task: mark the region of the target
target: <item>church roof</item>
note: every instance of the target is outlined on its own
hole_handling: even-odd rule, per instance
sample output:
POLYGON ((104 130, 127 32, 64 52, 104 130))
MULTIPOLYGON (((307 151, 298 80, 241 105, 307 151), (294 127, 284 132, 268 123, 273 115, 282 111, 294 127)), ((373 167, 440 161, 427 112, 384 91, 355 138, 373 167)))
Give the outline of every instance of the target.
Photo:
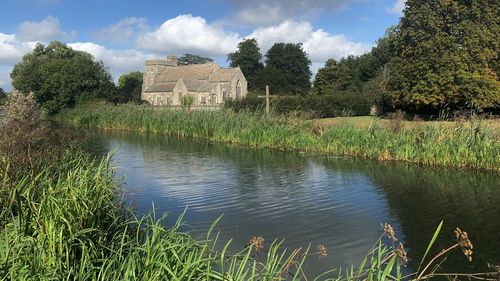
POLYGON ((230 68, 226 69, 219 69, 212 74, 209 79, 211 82, 224 82, 231 81, 232 77, 238 72, 238 68, 230 68))
POLYGON ((208 80, 211 74, 218 68, 217 64, 209 63, 207 64, 197 64, 181 66, 173 67, 169 67, 161 73, 156 77, 156 82, 175 82, 181 79, 186 80, 208 80))
POLYGON ((145 92, 172 92, 175 87, 177 84, 177 82, 168 82, 166 83, 153 83, 152 85, 145 89, 145 92))
POLYGON ((175 88, 178 84, 184 85, 189 92, 209 92, 215 89, 218 84, 222 82, 230 82, 237 73, 241 71, 239 68, 220 68, 216 63, 208 63, 206 64, 199 64, 175 66, 170 66, 155 76, 153 84, 144 90, 146 92, 173 92, 175 88))

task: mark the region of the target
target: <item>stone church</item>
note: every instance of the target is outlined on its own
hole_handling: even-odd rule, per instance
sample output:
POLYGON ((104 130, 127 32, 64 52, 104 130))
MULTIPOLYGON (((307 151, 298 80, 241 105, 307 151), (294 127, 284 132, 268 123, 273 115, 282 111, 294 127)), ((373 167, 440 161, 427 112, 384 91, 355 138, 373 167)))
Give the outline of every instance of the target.
POLYGON ((235 68, 222 68, 214 63, 186 65, 178 65, 176 56, 170 56, 165 60, 150 60, 146 61, 143 82, 142 95, 142 99, 156 106, 180 106, 183 96, 189 95, 193 97, 193 106, 212 106, 221 105, 228 99, 238 99, 247 96, 247 81, 239 67, 235 68))

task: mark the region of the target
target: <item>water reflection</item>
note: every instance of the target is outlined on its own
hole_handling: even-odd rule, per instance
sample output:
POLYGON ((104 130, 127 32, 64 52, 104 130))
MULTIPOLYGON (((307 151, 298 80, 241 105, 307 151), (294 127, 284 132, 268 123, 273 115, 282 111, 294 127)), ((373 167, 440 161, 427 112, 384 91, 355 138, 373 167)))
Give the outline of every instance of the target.
POLYGON ((333 266, 357 265, 380 233, 380 223, 388 222, 394 225, 401 239, 410 250, 410 256, 421 256, 435 228, 442 218, 446 221, 438 247, 453 243, 453 226, 459 226, 468 231, 478 253, 470 267, 459 254, 452 256, 449 265, 454 271, 466 267, 484 269, 485 261, 497 261, 500 254, 500 205, 499 176, 494 174, 427 168, 397 164, 381 164, 376 162, 261 150, 246 149, 235 146, 205 143, 190 140, 148 135, 100 132, 94 139, 91 147, 95 153, 103 153, 118 148, 114 155, 118 168, 118 175, 123 176, 129 190, 134 192, 132 197, 139 211, 144 212, 150 211, 153 201, 157 210, 170 212, 175 219, 188 205, 187 221, 194 235, 203 236, 211 223, 223 213, 223 218, 218 226, 223 240, 234 238, 234 247, 243 247, 252 235, 263 235, 267 240, 284 239, 287 247, 306 247, 311 243, 313 247, 320 243, 326 246, 329 254, 326 259, 315 260, 307 266, 310 273, 321 272, 333 266))

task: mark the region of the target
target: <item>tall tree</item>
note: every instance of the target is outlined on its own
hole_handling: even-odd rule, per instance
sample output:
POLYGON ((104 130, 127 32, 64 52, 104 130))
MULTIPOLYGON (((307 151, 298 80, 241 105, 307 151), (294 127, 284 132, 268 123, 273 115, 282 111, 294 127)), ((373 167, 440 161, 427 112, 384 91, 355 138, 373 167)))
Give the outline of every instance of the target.
POLYGON ((12 84, 14 88, 26 94, 32 92, 37 102, 51 113, 55 113, 66 107, 70 107, 75 105, 77 101, 82 100, 98 98, 109 98, 113 93, 115 88, 108 70, 104 67, 103 63, 94 61, 92 56, 88 53, 74 50, 61 42, 54 41, 47 46, 40 44, 37 45, 32 52, 25 55, 20 63, 16 64, 11 72, 12 84))
POLYGON ((311 61, 309 60, 308 55, 303 49, 301 43, 275 43, 268 51, 266 54, 266 70, 282 77, 271 79, 276 82, 281 81, 285 81, 285 84, 277 84, 271 83, 270 86, 273 90, 273 92, 280 94, 308 94, 311 88, 311 78, 312 74, 310 70, 311 61))
POLYGON ((190 54, 186 54, 183 56, 178 58, 178 64, 181 65, 199 64, 203 64, 213 62, 213 59, 196 55, 190 54))
POLYGON ((230 63, 230 67, 240 67, 248 82, 248 86, 249 90, 255 90, 258 86, 259 73, 264 67, 262 61, 262 57, 256 38, 246 39, 238 44, 238 49, 236 52, 228 54, 228 58, 227 59, 230 63))
POLYGON ((484 0, 480 1, 460 0, 407 0, 404 15, 401 20, 395 58, 391 61, 390 74, 387 86, 395 106, 406 107, 417 109, 436 109, 444 107, 458 108, 471 106, 485 108, 500 106, 499 56, 500 42, 500 4, 499 0, 484 0))
POLYGON ((313 85, 315 90, 317 94, 322 95, 329 94, 333 94, 337 89, 336 85, 339 80, 338 66, 338 62, 334 59, 330 59, 326 62, 324 67, 319 69, 315 77, 313 85))
POLYGON ((122 103, 132 102, 139 103, 141 102, 141 98, 143 78, 143 74, 139 71, 135 71, 127 74, 124 74, 119 77, 117 93, 118 93, 117 102, 122 103))
POLYGON ((380 70, 380 66, 374 56, 370 53, 356 57, 351 56, 342 59, 338 62, 333 59, 328 60, 323 68, 319 69, 314 81, 314 87, 317 94, 333 94, 346 91, 353 92, 359 92, 363 89, 363 84, 376 77, 380 70))

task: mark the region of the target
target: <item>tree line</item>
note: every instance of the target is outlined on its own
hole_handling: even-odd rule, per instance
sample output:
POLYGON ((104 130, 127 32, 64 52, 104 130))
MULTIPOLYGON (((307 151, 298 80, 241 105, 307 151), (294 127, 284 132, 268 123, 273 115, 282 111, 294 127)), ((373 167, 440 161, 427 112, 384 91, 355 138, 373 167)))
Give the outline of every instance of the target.
POLYGON ((240 43, 236 52, 228 55, 231 66, 240 66, 249 81, 249 90, 262 91, 265 84, 274 88, 273 94, 284 95, 330 95, 357 96, 361 94, 373 104, 390 111, 398 109, 414 112, 434 112, 444 109, 458 110, 463 109, 500 110, 500 58, 498 54, 500 43, 500 2, 495 0, 470 1, 466 0, 407 0, 403 16, 397 25, 388 29, 369 53, 359 56, 349 56, 339 60, 329 59, 316 75, 311 89, 309 81, 311 75, 309 70, 310 62, 307 55, 302 49, 300 44, 277 43, 267 52, 264 67, 256 39, 248 39, 240 43))
MULTIPOLYGON (((311 62, 301 43, 275 43, 263 57, 256 38, 246 39, 239 43, 235 52, 228 54, 227 59, 231 67, 240 67, 247 79, 250 93, 261 94, 268 84, 273 94, 280 95, 324 96, 335 95, 342 96, 342 100, 363 98, 372 104, 388 111, 399 109, 415 112, 434 112, 445 108, 454 110, 470 108, 499 111, 500 107, 500 58, 498 54, 500 47, 500 2, 495 0, 470 1, 466 0, 407 0, 403 16, 397 25, 388 29, 386 33, 368 53, 358 56, 349 56, 340 60, 328 59, 312 81, 311 62)), ((115 87, 108 69, 100 62, 96 62, 90 54, 75 50, 59 42, 53 42, 46 46, 39 44, 16 65, 11 73, 13 87, 24 93, 32 92, 36 100, 52 114, 86 100, 103 99, 116 103, 141 102, 142 73, 137 71, 122 75, 115 87)), ((181 65, 212 62, 212 59, 190 54, 186 54, 178 60, 181 65)), ((1 89, 0 98, 5 95, 1 89)))

